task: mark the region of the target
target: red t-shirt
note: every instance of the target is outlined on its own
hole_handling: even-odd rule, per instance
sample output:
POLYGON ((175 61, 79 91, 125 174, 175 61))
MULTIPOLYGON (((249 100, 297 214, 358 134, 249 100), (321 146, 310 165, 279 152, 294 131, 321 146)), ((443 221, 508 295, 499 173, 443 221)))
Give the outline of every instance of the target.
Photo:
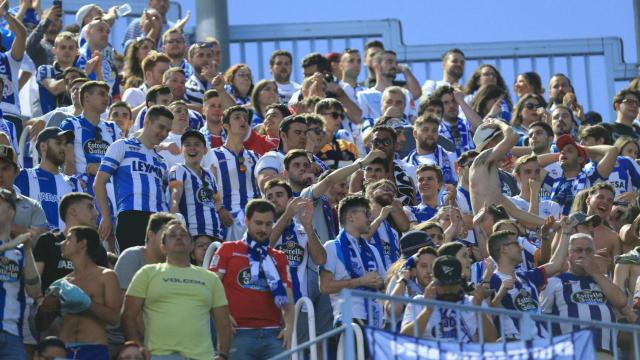
MULTIPOLYGON (((276 149, 280 140, 278 138, 276 143, 273 139, 259 134, 252 129, 249 138, 244 142, 244 146, 246 149, 254 151, 255 155, 261 156, 265 153, 272 150, 276 149)), ((217 148, 223 145, 223 140, 221 136, 210 135, 210 148, 217 148)))
MULTIPOLYGON (((210 270, 224 275, 222 280, 231 313, 239 328, 254 328, 277 327, 282 326, 282 315, 280 310, 275 304, 270 290, 265 280, 261 279, 258 285, 251 284, 251 277, 247 245, 243 240, 232 242, 225 242, 218 250, 213 260, 210 270)), ((286 255, 281 251, 269 248, 268 253, 274 261, 281 280, 286 288, 292 288, 288 267, 288 261, 286 255)))
POLYGON ((258 134, 255 130, 251 130, 250 136, 244 143, 245 149, 251 150, 259 156, 261 156, 265 153, 274 149, 278 146, 277 145, 268 140, 266 136, 258 134))

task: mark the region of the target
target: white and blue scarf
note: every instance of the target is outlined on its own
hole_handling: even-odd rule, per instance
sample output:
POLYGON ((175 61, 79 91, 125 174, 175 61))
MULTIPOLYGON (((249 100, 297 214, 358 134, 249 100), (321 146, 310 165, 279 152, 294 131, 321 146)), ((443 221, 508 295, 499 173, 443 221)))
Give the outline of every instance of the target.
POLYGON ((279 308, 288 303, 288 300, 284 285, 281 280, 274 261, 268 254, 268 241, 260 243, 251 238, 247 233, 242 239, 247 245, 249 262, 250 266, 251 280, 252 284, 257 284, 260 278, 265 278, 271 291, 275 304, 279 308))

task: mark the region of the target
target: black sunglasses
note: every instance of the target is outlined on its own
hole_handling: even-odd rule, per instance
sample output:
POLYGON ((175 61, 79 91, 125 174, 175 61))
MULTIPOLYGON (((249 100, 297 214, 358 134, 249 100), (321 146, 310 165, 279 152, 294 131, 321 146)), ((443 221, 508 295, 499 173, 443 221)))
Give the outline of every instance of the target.
POLYGON ((525 108, 529 110, 533 110, 541 107, 541 106, 536 104, 530 103, 526 103, 525 106, 525 108))
POLYGON ((393 142, 392 139, 386 138, 384 139, 374 139, 372 140, 372 144, 374 147, 378 147, 381 145, 387 146, 391 146, 393 142))

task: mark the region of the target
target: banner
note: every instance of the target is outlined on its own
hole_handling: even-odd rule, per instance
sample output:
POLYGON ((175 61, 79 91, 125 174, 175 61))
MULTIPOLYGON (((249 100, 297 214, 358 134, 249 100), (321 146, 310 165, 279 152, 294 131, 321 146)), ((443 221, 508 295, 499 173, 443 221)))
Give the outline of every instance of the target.
POLYGON ((591 360, 595 359, 595 350, 591 331, 584 330, 547 339, 501 343, 473 344, 423 339, 407 336, 367 327, 366 332, 366 338, 372 359, 381 360, 393 359, 402 360, 430 359, 437 360, 472 360, 489 359, 493 360, 544 359, 570 360, 568 359, 591 360))

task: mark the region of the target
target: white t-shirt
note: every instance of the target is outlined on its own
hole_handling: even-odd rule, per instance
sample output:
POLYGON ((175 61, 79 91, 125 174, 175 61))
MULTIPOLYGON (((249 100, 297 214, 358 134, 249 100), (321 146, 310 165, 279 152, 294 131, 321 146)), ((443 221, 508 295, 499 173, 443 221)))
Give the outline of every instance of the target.
MULTIPOLYGON (((378 119, 382 114, 381 105, 382 95, 384 93, 374 88, 370 88, 357 93, 357 102, 362 110, 362 119, 378 119)), ((411 98, 407 90, 403 89, 406 99, 406 104, 404 112, 407 116, 413 115, 413 110, 411 107, 411 98)))
POLYGON ((426 80, 422 88, 422 97, 424 98, 432 94, 438 87, 445 86, 450 86, 452 85, 448 82, 441 80, 426 80))
MULTIPOLYGON (((334 280, 347 280, 352 279, 350 275, 342 261, 338 257, 337 247, 341 244, 336 240, 332 240, 323 244, 327 254, 327 260, 326 265, 322 266, 322 270, 332 272, 334 280)), ((352 302, 352 314, 353 318, 367 320, 367 312, 365 306, 365 299, 361 298, 354 298, 352 302)), ((333 308, 334 321, 341 319, 341 307, 342 299, 339 293, 330 294, 331 303, 333 308)), ((380 256, 376 248, 368 244, 375 257, 377 271, 382 278, 386 278, 386 273, 380 256)), ((350 235, 347 235, 352 247, 357 248, 355 241, 350 235)), ((363 267, 362 261, 358 257, 358 266, 363 267)))
MULTIPOLYGON (((176 155, 172 154, 169 150, 163 150, 158 153, 165 159, 167 164, 167 168, 170 169, 175 165, 182 163, 184 163, 184 158, 182 154, 176 155)), ((181 135, 170 132, 166 139, 161 143, 164 144, 171 143, 175 143, 180 149, 181 145, 181 135)))
MULTIPOLYGON (((450 341, 458 341, 457 326, 457 311, 449 308, 440 308, 433 311, 427 323, 427 325, 423 334, 423 338, 450 341)), ((461 341, 465 343, 478 341, 478 331, 479 327, 478 318, 475 312, 468 311, 460 312, 460 328, 462 332, 460 336, 461 341)), ((425 307, 409 303, 405 309, 404 316, 402 323, 403 326, 413 321, 425 307)), ((472 301, 473 297, 468 295, 464 295, 463 299, 456 304, 475 306, 472 301)), ((419 300, 424 299, 424 295, 418 295, 413 298, 419 300)))
POLYGON ((295 82, 291 81, 289 83, 283 84, 276 82, 277 87, 278 91, 278 95, 281 103, 285 104, 289 102, 293 94, 301 88, 301 85, 295 82))
POLYGON ((258 176, 262 170, 271 169, 275 171, 276 173, 281 174, 284 172, 284 160, 285 154, 279 151, 273 150, 266 153, 258 159, 255 170, 255 175, 258 176))
POLYGON ((125 90, 124 94, 122 96, 122 100, 128 103, 132 108, 136 107, 145 102, 146 98, 146 94, 145 92, 146 86, 142 85, 145 87, 143 88, 131 87, 125 90))
MULTIPOLYGON (((557 203, 551 200, 539 200, 539 209, 538 216, 545 218, 552 215, 555 219, 559 219, 562 212, 562 207, 557 203)), ((514 204, 520 209, 524 211, 529 211, 530 202, 524 199, 519 195, 510 198, 513 204, 514 204)))

